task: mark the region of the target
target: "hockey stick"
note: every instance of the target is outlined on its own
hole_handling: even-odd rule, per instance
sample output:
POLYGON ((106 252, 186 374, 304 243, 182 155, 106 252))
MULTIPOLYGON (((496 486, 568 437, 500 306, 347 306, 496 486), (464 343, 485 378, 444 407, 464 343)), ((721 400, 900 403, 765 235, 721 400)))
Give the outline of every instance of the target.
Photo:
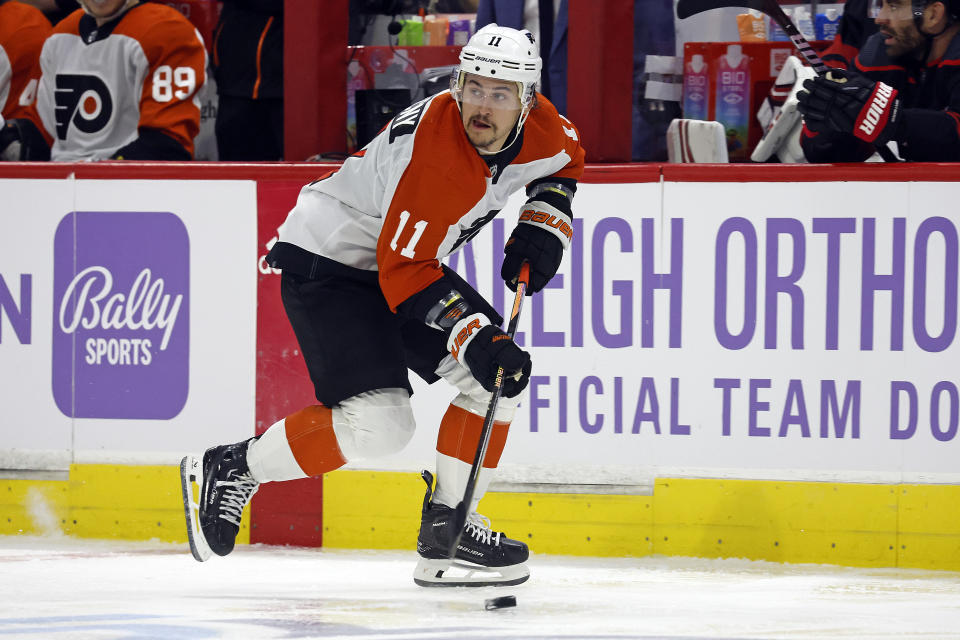
POLYGON ((829 70, 816 52, 785 13, 776 0, 679 0, 677 6, 677 16, 682 19, 713 9, 729 7, 742 7, 757 10, 769 16, 789 37, 798 50, 819 75, 825 74, 829 70))
MULTIPOLYGON (((824 75, 830 70, 809 43, 782 9, 776 0, 678 0, 676 11, 678 18, 683 19, 713 9, 733 7, 740 7, 757 10, 769 16, 789 37, 799 52, 807 61, 818 75, 824 75)), ((881 157, 887 162, 899 162, 899 160, 886 145, 875 144, 875 148, 881 157)))
MULTIPOLYGON (((455 513, 455 536, 449 549, 448 556, 451 561, 455 559, 456 553, 466 522, 474 496, 479 475, 488 447, 494 421, 497 405, 501 396, 504 370, 499 366, 495 379, 494 388, 487 409, 476 454, 474 458, 463 499, 457 507, 455 513)), ((518 277, 516 293, 508 325, 507 334, 512 340, 516 332, 523 301, 529 282, 530 263, 524 262, 521 267, 518 277)))

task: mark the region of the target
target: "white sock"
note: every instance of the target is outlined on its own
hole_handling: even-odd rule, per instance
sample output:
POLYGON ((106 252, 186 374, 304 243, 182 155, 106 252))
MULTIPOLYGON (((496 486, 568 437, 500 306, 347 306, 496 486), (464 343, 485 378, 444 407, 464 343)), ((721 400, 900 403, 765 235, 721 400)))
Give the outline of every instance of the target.
MULTIPOLYGON (((452 457, 437 453, 437 483, 433 498, 434 503, 456 508, 464 496, 472 465, 452 457)), ((476 511, 478 503, 485 494, 496 470, 483 467, 480 471, 470 511, 476 511)))
POLYGON ((299 466, 288 444, 285 428, 285 420, 280 420, 274 424, 258 439, 252 442, 248 448, 247 455, 247 463, 253 476, 258 482, 281 481, 304 478, 308 477, 299 466))

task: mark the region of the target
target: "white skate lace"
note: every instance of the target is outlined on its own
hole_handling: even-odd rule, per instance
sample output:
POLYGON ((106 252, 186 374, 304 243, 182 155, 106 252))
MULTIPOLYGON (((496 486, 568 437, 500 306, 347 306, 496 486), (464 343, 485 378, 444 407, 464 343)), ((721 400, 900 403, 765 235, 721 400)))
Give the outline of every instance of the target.
POLYGON ((468 516, 466 526, 464 532, 483 544, 495 546, 499 545, 501 533, 492 531, 489 518, 480 514, 474 512, 468 516))
POLYGON ((244 507, 258 489, 259 484, 249 473, 241 475, 237 475, 234 480, 216 480, 216 487, 225 487, 221 502, 219 517, 239 527, 241 515, 244 507))

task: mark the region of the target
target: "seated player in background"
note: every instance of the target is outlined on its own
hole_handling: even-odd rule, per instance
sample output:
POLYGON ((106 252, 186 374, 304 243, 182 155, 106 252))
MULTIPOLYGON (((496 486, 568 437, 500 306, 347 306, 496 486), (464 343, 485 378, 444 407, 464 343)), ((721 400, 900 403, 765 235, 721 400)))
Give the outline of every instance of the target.
POLYGON ((870 36, 877 32, 871 9, 871 0, 846 0, 843 6, 843 12, 840 18, 837 32, 829 47, 822 52, 821 58, 826 65, 834 68, 849 69, 863 45, 870 36))
POLYGON ((811 162, 850 162, 866 160, 880 146, 895 141, 901 158, 910 161, 960 162, 960 0, 871 0, 878 32, 868 38, 849 71, 837 70, 804 82, 804 90, 798 94, 798 108, 805 118, 801 144, 806 158, 811 162))
POLYGON ((37 100, 27 118, 51 139, 50 159, 61 161, 116 159, 147 160, 192 160, 194 139, 199 129, 200 109, 193 97, 205 81, 206 55, 201 36, 185 17, 167 5, 129 0, 80 0, 81 8, 59 23, 45 42, 40 56, 41 76, 37 100))
POLYGON ((501 275, 513 290, 523 261, 530 265, 529 295, 542 289, 557 271, 572 234, 572 199, 583 170, 584 154, 576 128, 535 90, 543 66, 531 33, 491 24, 478 31, 463 48, 449 90, 413 104, 395 117, 365 148, 348 158, 339 170, 304 186, 266 261, 281 270, 281 298, 305 359, 318 402, 274 423, 263 435, 235 444, 211 447, 201 458, 184 457, 181 470, 192 553, 199 560, 232 552, 242 510, 260 483, 318 476, 356 460, 373 459, 401 451, 415 432, 408 368, 430 384, 442 378, 458 390, 438 428, 435 489, 432 474, 426 471, 415 580, 420 586, 514 584, 527 580, 527 544, 492 530, 488 520, 474 512, 498 464, 510 424, 531 374, 531 357, 498 327, 503 318, 480 294, 440 261, 469 241, 496 216, 512 194, 525 185, 528 198, 506 246, 501 275), (503 398, 496 409, 490 443, 456 557, 468 575, 449 575, 447 555, 455 534, 455 508, 463 498, 498 368, 504 368, 503 398), (202 485, 197 512, 188 505, 194 482, 202 485))
POLYGON ((51 30, 50 23, 40 10, 17 1, 0 0, 0 148, 4 160, 49 160, 49 142, 38 127, 29 118, 29 109, 35 100, 40 76, 39 57, 44 42, 51 30))
POLYGON ((18 0, 18 1, 32 6, 43 12, 46 17, 50 22, 54 26, 69 15, 78 8, 78 0, 18 0))

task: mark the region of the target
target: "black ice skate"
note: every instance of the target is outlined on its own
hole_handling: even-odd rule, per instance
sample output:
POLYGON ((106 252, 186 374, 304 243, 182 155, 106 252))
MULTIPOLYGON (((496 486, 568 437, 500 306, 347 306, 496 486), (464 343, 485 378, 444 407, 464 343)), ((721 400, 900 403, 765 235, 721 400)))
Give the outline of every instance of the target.
POLYGON ((458 546, 455 560, 451 562, 447 556, 454 534, 456 509, 439 504, 431 504, 433 476, 426 470, 421 474, 428 487, 423 503, 422 518, 417 547, 420 559, 415 570, 414 581, 421 586, 473 586, 516 585, 529 579, 529 571, 524 563, 529 555, 527 545, 520 541, 509 539, 501 532, 491 532, 488 518, 475 513, 470 513, 458 546))
POLYGON ((246 460, 246 451, 252 439, 241 443, 212 447, 205 452, 202 459, 192 456, 183 457, 180 465, 182 492, 191 552, 195 559, 202 562, 210 558, 212 552, 224 557, 233 550, 240 525, 241 515, 244 507, 258 488, 259 484, 251 475, 246 460), (194 484, 199 485, 199 499, 194 498, 194 484))

